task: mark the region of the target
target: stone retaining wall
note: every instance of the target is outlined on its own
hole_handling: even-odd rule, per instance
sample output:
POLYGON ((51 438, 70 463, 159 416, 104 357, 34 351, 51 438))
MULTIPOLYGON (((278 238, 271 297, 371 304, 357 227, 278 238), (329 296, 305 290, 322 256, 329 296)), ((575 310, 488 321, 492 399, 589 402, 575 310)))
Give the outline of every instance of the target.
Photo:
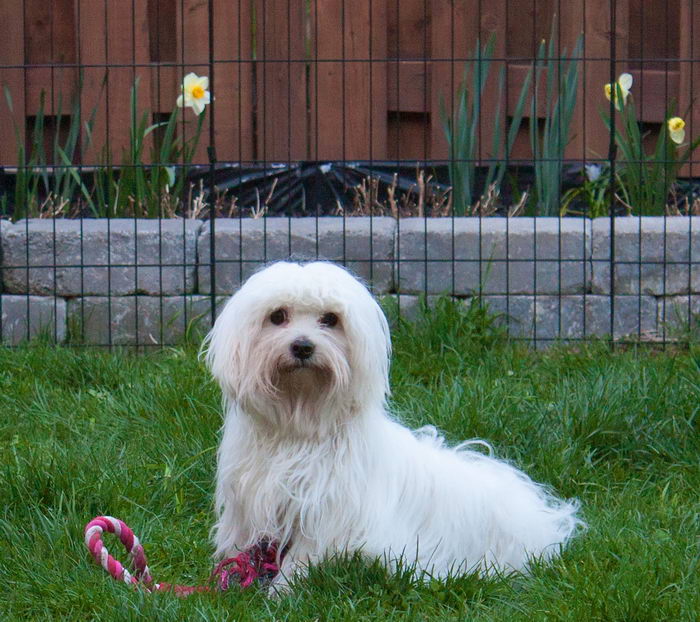
POLYGON ((412 314, 420 293, 432 296, 446 292, 467 299, 479 294, 508 326, 511 334, 542 342, 610 334, 610 307, 614 299, 614 337, 668 338, 697 324, 700 311, 700 217, 645 218, 617 218, 613 241, 609 219, 502 218, 405 218, 313 218, 219 219, 214 224, 215 285, 212 289, 211 223, 194 220, 27 220, 13 224, 0 220, 0 330, 2 342, 10 345, 41 333, 62 342, 67 339, 99 344, 174 343, 195 325, 204 330, 209 325, 212 290, 221 302, 249 275, 267 262, 282 259, 327 259, 343 263, 367 281, 377 295, 398 295, 403 313, 412 314), (614 244, 614 297, 611 301, 611 250, 614 244))

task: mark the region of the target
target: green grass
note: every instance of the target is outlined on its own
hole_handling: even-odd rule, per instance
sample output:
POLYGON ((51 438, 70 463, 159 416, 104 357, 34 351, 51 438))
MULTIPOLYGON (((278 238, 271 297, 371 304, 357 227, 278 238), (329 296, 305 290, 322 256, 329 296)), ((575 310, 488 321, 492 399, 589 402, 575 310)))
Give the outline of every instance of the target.
MULTIPOLYGON (((506 343, 477 308, 461 314, 444 304, 415 326, 401 325, 394 331, 395 355, 392 372, 393 408, 410 426, 434 422, 452 441, 479 436, 492 442, 500 455, 514 461, 537 479, 551 483, 561 495, 579 497, 589 527, 551 567, 535 567, 531 575, 484 579, 469 575, 419 583, 407 570, 392 578, 377 564, 338 559, 318 567, 287 596, 271 601, 259 590, 198 595, 182 601, 168 594, 147 595, 111 580, 89 557, 82 543, 82 527, 92 516, 106 512, 126 520, 143 540, 156 580, 185 583, 203 582, 212 568, 208 535, 212 522, 212 491, 217 433, 220 423, 219 393, 191 348, 173 348, 146 355, 39 347, 0 351, 0 448, 2 507, 0 518, 0 620, 326 620, 695 620, 700 609, 698 568, 700 351, 608 350, 604 344, 536 353, 506 343)), ((107 537, 107 545, 119 558, 125 558, 115 538, 107 537)))

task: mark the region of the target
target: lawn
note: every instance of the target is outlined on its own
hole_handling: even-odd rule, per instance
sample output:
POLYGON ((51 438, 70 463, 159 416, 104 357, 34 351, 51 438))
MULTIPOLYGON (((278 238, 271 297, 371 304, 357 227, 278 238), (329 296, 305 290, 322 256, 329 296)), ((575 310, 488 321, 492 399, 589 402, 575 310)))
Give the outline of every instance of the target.
MULTIPOLYGON (((408 425, 435 424, 453 441, 476 437, 490 440, 499 455, 513 461, 538 480, 550 483, 561 496, 579 497, 588 527, 552 566, 535 566, 531 574, 489 579, 461 575, 443 582, 418 580, 408 571, 389 577, 378 564, 354 559, 335 559, 313 570, 289 595, 272 601, 257 589, 197 595, 183 601, 168 594, 148 595, 111 580, 90 558, 82 542, 82 528, 89 518, 105 512, 126 520, 143 540, 155 580, 185 583, 203 582, 212 568, 209 543, 214 467, 221 398, 191 345, 144 354, 36 346, 0 351, 0 452, 3 506, 0 521, 0 620, 26 620, 272 620, 696 620, 700 609, 700 569, 698 563, 700 464, 700 349, 609 348, 604 343, 536 352, 508 343, 477 308, 462 313, 445 304, 414 325, 400 325, 394 330, 393 409, 408 425)), ((117 541, 108 535, 105 543, 119 558, 125 557, 117 541)))

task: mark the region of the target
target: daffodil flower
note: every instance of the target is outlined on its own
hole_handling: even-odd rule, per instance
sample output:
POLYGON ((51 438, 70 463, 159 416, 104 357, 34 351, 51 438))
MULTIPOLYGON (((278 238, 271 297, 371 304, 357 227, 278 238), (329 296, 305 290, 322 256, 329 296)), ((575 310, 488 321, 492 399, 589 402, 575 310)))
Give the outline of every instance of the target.
POLYGON ((685 137, 685 122, 682 118, 678 117, 673 117, 667 120, 668 132, 671 140, 677 144, 681 144, 685 137))
POLYGON ((182 86, 182 94, 177 98, 177 107, 191 107, 195 114, 200 115, 204 110, 206 105, 211 102, 211 94, 207 89, 209 84, 208 77, 204 76, 198 76, 194 73, 189 73, 184 78, 182 86))
POLYGON ((600 177, 601 173, 601 166, 597 164, 586 164, 584 167, 586 176, 589 182, 593 182, 597 181, 600 177))
POLYGON ((628 96, 633 82, 633 78, 631 74, 627 73, 623 73, 619 77, 615 85, 609 83, 604 85, 604 93, 609 102, 613 98, 616 110, 621 110, 623 105, 625 105, 628 96), (618 87, 622 95, 622 102, 619 102, 617 96, 618 87))

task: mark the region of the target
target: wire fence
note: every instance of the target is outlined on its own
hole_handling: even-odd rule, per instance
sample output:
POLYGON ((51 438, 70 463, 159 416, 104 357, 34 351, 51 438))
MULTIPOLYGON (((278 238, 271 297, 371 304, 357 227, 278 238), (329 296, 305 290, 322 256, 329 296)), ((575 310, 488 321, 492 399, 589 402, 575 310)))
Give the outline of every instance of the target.
POLYGON ((512 337, 537 343, 605 337, 617 342, 686 343, 700 333, 700 188, 696 179, 700 108, 693 95, 700 76, 700 7, 692 0, 354 0, 5 0, 0 10, 5 29, 0 51, 0 342, 11 345, 38 338, 74 345, 158 346, 194 338, 211 325, 221 301, 262 264, 281 259, 327 259, 348 265, 399 313, 410 318, 441 294, 488 306, 512 337))

